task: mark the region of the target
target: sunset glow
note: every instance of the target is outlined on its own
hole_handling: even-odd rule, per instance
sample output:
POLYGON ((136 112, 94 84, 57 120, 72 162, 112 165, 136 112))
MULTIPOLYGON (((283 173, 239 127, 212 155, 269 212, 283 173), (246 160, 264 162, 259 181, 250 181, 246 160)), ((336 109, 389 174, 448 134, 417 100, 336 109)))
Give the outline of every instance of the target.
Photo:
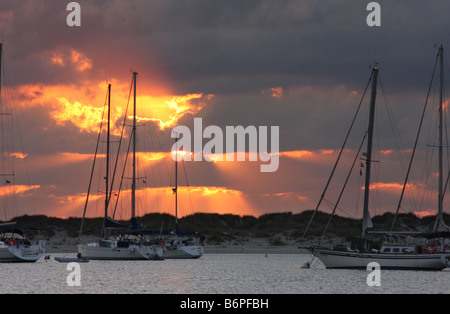
MULTIPOLYGON (((371 72, 368 66, 374 59, 382 65, 383 89, 378 92, 374 138, 374 160, 371 187, 377 195, 371 198, 371 210, 377 213, 396 210, 412 151, 428 83, 427 79, 434 53, 428 34, 446 27, 447 18, 437 19, 448 5, 438 4, 408 11, 414 18, 395 18, 404 15, 401 4, 390 2, 375 41, 364 19, 364 8, 340 3, 288 2, 285 6, 271 1, 229 2, 123 1, 119 0, 81 1, 81 26, 68 25, 66 5, 56 5, 54 1, 2 1, 0 8, 0 30, 2 35, 1 92, 1 150, 0 174, 15 174, 0 184, 0 199, 17 194, 16 208, 8 211, 9 218, 30 213, 66 217, 81 217, 89 187, 88 217, 102 217, 106 185, 119 196, 118 215, 125 220, 129 216, 133 147, 131 139, 136 139, 135 154, 138 215, 157 212, 174 214, 175 159, 181 216, 201 212, 260 216, 272 212, 299 212, 315 209, 329 179, 327 201, 320 210, 331 211, 343 185, 348 184, 339 205, 349 215, 359 219, 362 214, 360 201, 364 190, 366 138, 358 154, 362 138, 366 134, 370 100, 365 87, 371 72), (174 148, 176 128, 191 131, 190 148, 180 130, 179 146, 174 148), (359 104, 361 108, 341 154, 342 143, 359 104), (108 101, 110 105, 110 135, 108 145, 106 134, 108 101), (226 131, 234 128, 246 131, 230 133, 235 142, 231 145, 226 131), (414 39, 396 41, 391 38, 409 38, 410 34, 418 34, 414 39), (136 132, 132 138, 134 116, 136 120, 136 132), (434 23, 421 23, 426 16, 434 23), (136 94, 136 115, 133 109, 135 90, 136 94), (109 83, 112 95, 108 100, 109 83)), ((420 137, 404 197, 410 209, 422 217, 433 213, 437 197, 437 169, 431 161, 437 154, 437 135, 438 95, 433 91, 426 114, 427 136, 420 137)), ((443 162, 443 174, 449 173, 449 162, 443 162)), ((444 108, 447 113, 449 101, 445 100, 444 108)))
MULTIPOLYGON (((19 86, 11 92, 17 103, 24 107, 37 106, 49 108, 51 117, 60 125, 64 126, 70 123, 79 128, 80 132, 96 133, 104 115, 105 122, 104 106, 106 102, 107 83, 103 82, 95 82, 87 81, 81 86, 64 86, 60 85, 48 86, 40 84, 36 85, 19 86)), ((161 130, 175 126, 179 119, 187 114, 194 115, 203 109, 214 95, 192 94, 177 96, 169 95, 156 97, 149 95, 139 95, 137 99, 139 106, 137 122, 154 121, 161 130)), ((127 106, 130 102, 128 99, 129 83, 119 82, 113 79, 112 86, 112 123, 112 134, 120 135, 120 123, 127 106)), ((132 120, 132 115, 127 117, 132 120)))
POLYGON ((146 162, 150 162, 162 160, 168 156, 168 153, 160 152, 139 152, 136 156, 146 162))
MULTIPOLYGON (((180 218, 189 215, 199 212, 204 213, 215 213, 226 214, 239 212, 242 215, 258 215, 258 211, 246 200, 243 192, 223 187, 210 187, 194 186, 190 187, 180 186, 178 189, 178 214, 180 218)), ((145 187, 136 191, 137 203, 144 205, 137 208, 137 215, 140 216, 150 213, 158 212, 174 215, 174 195, 171 187, 145 187)), ((85 194, 61 196, 49 196, 54 199, 59 203, 61 215, 67 217, 78 215, 77 210, 83 206, 86 198, 85 194)), ((129 220, 130 216, 129 207, 131 190, 122 190, 120 197, 120 209, 117 213, 117 219, 129 220)), ((102 214, 102 208, 104 195, 98 194, 90 197, 92 202, 100 206, 92 206, 88 208, 87 217, 96 217, 102 214)))
MULTIPOLYGON (((377 189, 389 191, 396 193, 397 193, 403 188, 403 184, 397 183, 389 183, 379 182, 378 182, 371 183, 370 188, 371 189, 377 189)), ((413 186, 412 184, 408 184, 407 183, 406 188, 409 188, 413 186)), ((364 189, 364 187, 361 188, 364 189)))
POLYGON ((26 158, 28 154, 26 154, 19 152, 15 152, 17 153, 11 153, 10 156, 13 157, 20 159, 22 159, 26 158))
POLYGON ((40 186, 38 185, 26 186, 28 185, 8 185, 0 187, 0 196, 11 195, 15 193, 18 194, 24 194, 29 191, 40 188, 40 186))
POLYGON ((324 158, 329 159, 329 155, 331 155, 335 152, 332 150, 320 150, 314 151, 302 150, 298 150, 296 151, 288 151, 280 152, 280 156, 294 159, 305 160, 314 160, 317 158, 324 158))
POLYGON ((94 132, 98 130, 98 126, 102 120, 102 108, 96 108, 91 106, 87 106, 82 104, 78 102, 71 103, 66 99, 62 97, 58 97, 57 100, 63 107, 61 111, 56 111, 52 113, 52 117, 60 124, 64 125, 63 124, 69 121, 79 127, 80 131, 83 130, 89 132, 94 132))
POLYGON ((138 97, 137 102, 144 105, 145 107, 144 111, 148 112, 148 115, 144 117, 138 117, 138 121, 143 122, 148 121, 152 121, 156 122, 161 130, 169 128, 173 128, 182 117, 187 114, 194 115, 201 111, 213 97, 213 95, 193 94, 187 94, 189 95, 177 96, 168 96, 154 97, 147 95, 138 97))
POLYGON ((420 211, 413 211, 412 213, 415 215, 420 218, 431 216, 435 216, 437 214, 437 210, 427 209, 428 210, 420 211))

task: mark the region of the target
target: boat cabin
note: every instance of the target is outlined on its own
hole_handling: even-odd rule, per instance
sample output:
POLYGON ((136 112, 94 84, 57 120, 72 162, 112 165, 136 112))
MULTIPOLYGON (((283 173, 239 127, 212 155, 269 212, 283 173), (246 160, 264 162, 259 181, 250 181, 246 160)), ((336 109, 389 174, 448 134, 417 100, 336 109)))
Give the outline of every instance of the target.
POLYGON ((379 253, 417 253, 417 251, 416 246, 411 245, 407 246, 395 245, 385 245, 380 248, 379 253))

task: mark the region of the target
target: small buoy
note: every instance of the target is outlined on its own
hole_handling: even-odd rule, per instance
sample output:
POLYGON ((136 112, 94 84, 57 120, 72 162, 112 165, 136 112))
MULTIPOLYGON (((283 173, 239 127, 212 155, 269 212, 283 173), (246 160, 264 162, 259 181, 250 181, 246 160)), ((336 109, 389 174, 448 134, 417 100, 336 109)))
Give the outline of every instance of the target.
POLYGON ((309 269, 310 267, 310 263, 306 263, 304 264, 299 268, 304 269, 309 269))

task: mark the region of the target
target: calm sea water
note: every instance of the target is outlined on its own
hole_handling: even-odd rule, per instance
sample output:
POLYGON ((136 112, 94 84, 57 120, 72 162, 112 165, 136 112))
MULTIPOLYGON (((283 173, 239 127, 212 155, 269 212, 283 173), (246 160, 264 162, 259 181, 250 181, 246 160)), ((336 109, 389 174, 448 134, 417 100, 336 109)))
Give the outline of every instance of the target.
POLYGON ((427 293, 434 294, 450 292, 450 268, 440 272, 401 271, 381 271, 380 287, 369 287, 366 281, 370 271, 358 270, 327 270, 321 264, 311 269, 301 269, 302 265, 312 257, 306 254, 269 254, 267 258, 262 254, 205 254, 202 258, 195 260, 133 261, 91 261, 87 263, 80 263, 80 286, 68 286, 67 279, 72 270, 67 270, 67 264, 54 261, 55 256, 72 257, 76 254, 55 254, 47 261, 43 259, 33 264, 1 264, 0 293, 61 293, 65 294, 80 293, 94 294, 101 293, 127 293, 188 294, 311 294, 356 293, 361 294, 384 293, 427 293))

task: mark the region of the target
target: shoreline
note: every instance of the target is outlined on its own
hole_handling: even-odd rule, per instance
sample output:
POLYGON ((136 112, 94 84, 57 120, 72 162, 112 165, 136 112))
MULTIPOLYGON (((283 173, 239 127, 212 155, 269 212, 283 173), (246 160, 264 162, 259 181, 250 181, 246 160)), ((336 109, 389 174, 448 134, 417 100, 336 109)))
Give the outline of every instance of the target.
MULTIPOLYGON (((204 254, 308 254, 307 250, 301 248, 289 246, 275 247, 269 247, 265 248, 246 246, 232 247, 228 246, 216 245, 204 245, 204 254)), ((73 254, 77 253, 77 249, 76 245, 54 245, 50 247, 46 247, 46 250, 45 254, 73 254)))
MULTIPOLYGON (((266 239, 256 238, 247 240, 243 243, 229 242, 225 242, 221 244, 210 244, 206 243, 204 246, 204 250, 205 254, 281 254, 304 254, 309 252, 305 249, 299 248, 299 244, 293 241, 280 245, 270 245, 266 239)), ((46 241, 46 254, 65 253, 77 253, 77 240, 73 239, 62 241, 53 240, 46 241)), ((81 239, 84 244, 91 241, 94 239, 81 239)))

